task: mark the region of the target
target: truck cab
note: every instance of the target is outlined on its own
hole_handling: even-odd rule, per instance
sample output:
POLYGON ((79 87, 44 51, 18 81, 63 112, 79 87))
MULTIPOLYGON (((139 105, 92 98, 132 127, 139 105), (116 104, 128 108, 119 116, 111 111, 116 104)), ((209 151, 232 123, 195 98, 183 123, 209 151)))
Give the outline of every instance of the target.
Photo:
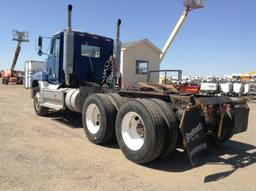
MULTIPOLYGON (((51 84, 68 86, 71 87, 78 87, 86 82, 94 82, 100 84, 102 83, 103 75, 105 64, 111 57, 113 53, 113 40, 109 38, 82 32, 72 32, 72 38, 69 42, 69 46, 73 49, 67 54, 69 55, 64 55, 64 32, 60 32, 60 33, 53 35, 51 41, 49 54, 46 60, 47 65, 46 70, 41 72, 41 74, 37 74, 33 77, 33 81, 46 81, 51 84), (69 67, 72 71, 72 75, 70 75, 71 84, 65 84, 65 69, 64 60, 69 58, 69 67)), ((40 50, 42 55, 42 50, 40 50)))
POLYGON ((121 42, 119 40, 119 33, 121 22, 120 18, 118 21, 117 28, 117 37, 115 41, 110 38, 85 32, 73 31, 71 27, 71 16, 72 6, 68 5, 68 25, 66 29, 53 35, 50 39, 49 53, 45 53, 43 50, 43 37, 39 36, 37 44, 38 53, 39 57, 43 54, 47 56, 45 69, 37 73, 32 76, 32 93, 35 103, 35 107, 37 114, 44 114, 48 112, 40 112, 42 107, 46 111, 49 109, 61 110, 68 109, 72 111, 80 112, 84 101, 89 94, 88 92, 94 93, 98 93, 102 91, 102 87, 111 87, 106 84, 110 84, 114 88, 120 78, 119 66, 121 42), (91 90, 91 86, 93 86, 94 90, 91 90))

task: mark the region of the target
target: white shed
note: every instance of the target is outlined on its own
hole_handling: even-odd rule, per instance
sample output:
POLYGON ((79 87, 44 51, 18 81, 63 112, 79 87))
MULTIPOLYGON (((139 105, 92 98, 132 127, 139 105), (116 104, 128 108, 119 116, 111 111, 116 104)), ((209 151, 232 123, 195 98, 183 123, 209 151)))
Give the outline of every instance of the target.
MULTIPOLYGON (((146 82, 147 80, 147 76, 149 71, 158 70, 160 69, 160 54, 162 53, 160 49, 158 48, 151 42, 147 39, 143 39, 143 40, 134 41, 125 43, 122 44, 121 55, 121 61, 120 70, 122 78, 122 88, 126 88, 134 86, 137 82, 146 82)), ((150 76, 150 82, 157 83, 159 83, 159 73, 152 73, 150 76)))

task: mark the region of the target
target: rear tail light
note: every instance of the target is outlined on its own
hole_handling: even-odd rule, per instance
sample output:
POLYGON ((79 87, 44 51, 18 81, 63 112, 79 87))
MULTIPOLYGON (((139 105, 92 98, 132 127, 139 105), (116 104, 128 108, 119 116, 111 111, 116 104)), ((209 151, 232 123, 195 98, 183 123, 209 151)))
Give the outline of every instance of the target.
POLYGON ((207 108, 207 112, 208 114, 212 114, 214 111, 213 105, 208 105, 207 108))
POLYGON ((246 102, 244 101, 239 101, 241 102, 237 102, 234 107, 237 108, 244 108, 248 109, 249 108, 246 102))
POLYGON ((231 108, 230 104, 223 104, 221 110, 223 113, 228 112, 229 112, 231 108))

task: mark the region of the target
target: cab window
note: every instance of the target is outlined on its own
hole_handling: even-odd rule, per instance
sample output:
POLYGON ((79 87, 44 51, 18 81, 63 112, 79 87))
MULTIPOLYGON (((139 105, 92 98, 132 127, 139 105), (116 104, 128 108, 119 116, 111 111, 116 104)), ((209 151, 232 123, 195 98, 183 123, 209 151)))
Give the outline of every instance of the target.
POLYGON ((51 55, 59 55, 60 47, 60 39, 58 38, 54 39, 52 41, 51 52, 50 50, 51 55))
POLYGON ((101 48, 97 46, 94 46, 82 44, 81 47, 81 56, 83 56, 93 58, 100 58, 101 48))

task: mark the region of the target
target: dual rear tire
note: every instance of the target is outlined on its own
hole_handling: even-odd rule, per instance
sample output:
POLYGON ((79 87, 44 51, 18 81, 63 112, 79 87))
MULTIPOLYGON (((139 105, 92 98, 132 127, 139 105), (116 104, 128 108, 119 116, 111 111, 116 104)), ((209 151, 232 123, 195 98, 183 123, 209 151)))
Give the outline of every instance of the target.
POLYGON ((113 139, 115 135, 115 124, 117 113, 122 104, 126 101, 126 99, 117 94, 113 93, 108 93, 110 94, 94 94, 88 97, 85 102, 82 111, 82 117, 83 127, 86 135, 90 141, 96 144, 101 145, 113 140, 113 139))
POLYGON ((117 112, 114 106, 111 102, 110 99, 103 94, 93 94, 87 98, 84 104, 82 112, 82 117, 83 127, 86 135, 88 139, 92 142, 96 144, 102 144, 106 143, 112 139, 114 135, 114 133, 115 117, 117 112))
POLYGON ((90 141, 96 144, 103 144, 109 142, 115 135, 119 146, 126 158, 138 164, 143 164, 156 159, 160 156, 164 157, 170 155, 176 147, 177 139, 177 125, 175 116, 168 104, 160 100, 141 99, 128 101, 117 94, 95 94, 88 97, 85 102, 82 112, 83 124, 84 130, 86 135, 90 141))
POLYGON ((116 136, 119 146, 126 158, 134 162, 139 164, 143 164, 151 161, 156 159, 162 152, 164 148, 166 137, 164 126, 164 122, 160 114, 158 113, 157 108, 155 103, 148 100, 143 99, 139 100, 134 100, 127 103, 121 107, 118 113, 116 120, 116 136))
POLYGON ((147 99, 141 99, 130 101, 122 106, 118 112, 116 120, 116 137, 119 145, 126 158, 136 163, 141 164, 147 163, 156 159, 160 157, 167 157, 175 150, 177 142, 177 137, 178 127, 174 113, 166 102, 156 99, 151 100, 147 99))

